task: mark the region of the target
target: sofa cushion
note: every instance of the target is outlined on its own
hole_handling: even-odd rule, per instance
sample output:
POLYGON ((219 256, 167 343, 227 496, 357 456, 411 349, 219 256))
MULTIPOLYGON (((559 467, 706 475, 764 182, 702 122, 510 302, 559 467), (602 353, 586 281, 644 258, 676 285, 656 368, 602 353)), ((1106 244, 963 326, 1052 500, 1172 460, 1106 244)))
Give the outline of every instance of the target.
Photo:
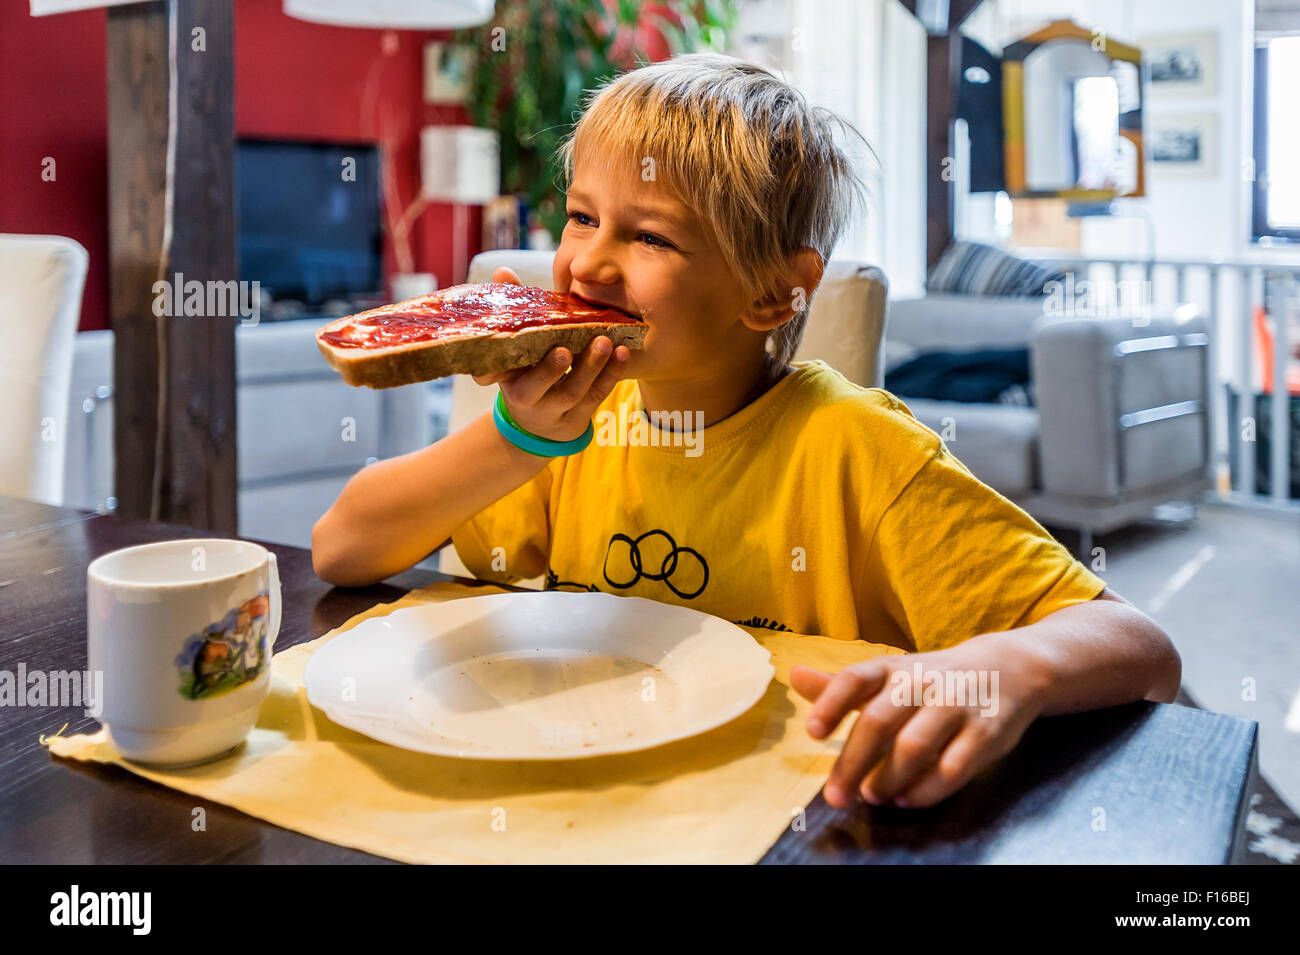
POLYGON ((982 243, 954 241, 930 270, 926 284, 927 291, 1007 297, 1042 297, 1049 282, 1065 282, 1065 275, 1058 270, 1047 269, 982 243))
POLYGON ((964 402, 1001 402, 1005 393, 1014 388, 1023 394, 1030 385, 1029 348, 1014 348, 924 352, 886 374, 885 389, 904 399, 919 398, 964 402))
POLYGON ((1036 327, 1044 318, 1043 300, 986 297, 969 295, 933 294, 914 299, 891 300, 886 334, 886 363, 904 360, 924 351, 1029 347, 1036 327), (905 354, 902 345, 912 349, 911 354, 905 354))
POLYGON ((900 398, 916 418, 943 439, 949 450, 979 479, 1007 497, 1020 497, 1032 492, 1038 487, 1038 413, 1033 409, 1007 405, 944 401, 920 398, 900 398))

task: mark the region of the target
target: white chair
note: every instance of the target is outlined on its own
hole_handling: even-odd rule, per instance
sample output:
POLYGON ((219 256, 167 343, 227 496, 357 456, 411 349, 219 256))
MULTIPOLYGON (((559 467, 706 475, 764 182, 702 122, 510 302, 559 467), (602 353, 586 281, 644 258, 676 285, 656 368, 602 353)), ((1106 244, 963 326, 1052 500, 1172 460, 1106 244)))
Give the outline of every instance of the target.
POLYGON ((4 344, 0 351, 0 439, 0 493, 57 505, 63 502, 64 472, 68 430, 67 407, 73 352, 89 258, 86 249, 75 241, 64 237, 0 234, 0 330, 4 344))
MULTIPOLYGON (((822 359, 850 380, 865 387, 879 387, 883 380, 883 341, 886 319, 887 281, 879 269, 859 263, 831 259, 813 302, 803 338, 794 360, 822 359)), ((513 269, 524 284, 552 289, 553 251, 495 250, 478 254, 471 262, 467 282, 487 282, 496 268, 503 266, 513 269)), ((453 380, 450 430, 455 431, 492 409, 499 388, 478 386, 470 376, 458 375, 453 380)), ((450 545, 439 552, 439 569, 446 573, 471 576, 450 545)), ((541 578, 518 582, 523 586, 540 586, 541 578)))

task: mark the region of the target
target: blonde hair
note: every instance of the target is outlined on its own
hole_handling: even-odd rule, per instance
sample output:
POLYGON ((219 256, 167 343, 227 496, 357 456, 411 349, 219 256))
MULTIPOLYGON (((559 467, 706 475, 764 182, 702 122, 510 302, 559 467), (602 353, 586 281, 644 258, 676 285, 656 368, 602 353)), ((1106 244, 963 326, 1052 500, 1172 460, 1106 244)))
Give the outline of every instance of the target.
POLYGON ((719 54, 687 54, 636 69, 587 94, 584 113, 558 150, 565 191, 572 181, 577 150, 606 162, 633 160, 644 177, 646 168, 697 215, 718 244, 730 268, 752 303, 769 302, 788 297, 802 306, 791 319, 769 334, 767 349, 783 365, 792 359, 804 333, 813 292, 790 289, 786 277, 792 255, 806 246, 818 252, 824 267, 852 214, 865 204, 865 186, 854 172, 848 155, 835 141, 836 126, 863 139, 856 129, 825 107, 810 107, 799 91, 758 65, 719 54))

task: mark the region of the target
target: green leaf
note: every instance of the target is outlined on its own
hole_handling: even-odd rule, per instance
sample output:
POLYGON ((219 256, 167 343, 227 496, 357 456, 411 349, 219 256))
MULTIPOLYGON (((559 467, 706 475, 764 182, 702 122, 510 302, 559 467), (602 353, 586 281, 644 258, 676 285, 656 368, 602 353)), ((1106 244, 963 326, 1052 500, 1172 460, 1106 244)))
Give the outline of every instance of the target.
MULTIPOLYGON (((557 240, 566 220, 557 185, 561 171, 553 153, 572 126, 584 93, 615 77, 622 68, 609 57, 619 26, 628 31, 648 18, 662 32, 673 54, 719 45, 736 20, 735 0, 663 0, 663 6, 681 17, 682 27, 661 11, 647 14, 636 0, 620 0, 611 8, 605 0, 516 0, 499 4, 491 22, 453 34, 455 41, 471 48, 467 110, 476 124, 499 131, 503 191, 525 193, 557 240), (506 51, 491 50, 492 29, 505 27, 506 51)), ((637 37, 629 53, 638 64, 650 58, 637 37)))

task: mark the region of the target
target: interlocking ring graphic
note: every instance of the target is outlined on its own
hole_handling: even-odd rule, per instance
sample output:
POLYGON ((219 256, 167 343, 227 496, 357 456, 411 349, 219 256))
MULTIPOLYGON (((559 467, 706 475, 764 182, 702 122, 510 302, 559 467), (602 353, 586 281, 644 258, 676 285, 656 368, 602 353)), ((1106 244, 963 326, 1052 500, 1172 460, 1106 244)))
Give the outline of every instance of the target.
POLYGON ((700 595, 707 586, 709 574, 707 562, 696 550, 678 545, 665 530, 657 529, 647 532, 634 539, 622 533, 612 535, 603 566, 604 579, 610 586, 620 589, 628 589, 643 579, 662 582, 682 599, 692 599, 700 595), (654 567, 657 559, 658 570, 646 570, 654 567), (651 538, 663 538, 661 543, 651 538))

